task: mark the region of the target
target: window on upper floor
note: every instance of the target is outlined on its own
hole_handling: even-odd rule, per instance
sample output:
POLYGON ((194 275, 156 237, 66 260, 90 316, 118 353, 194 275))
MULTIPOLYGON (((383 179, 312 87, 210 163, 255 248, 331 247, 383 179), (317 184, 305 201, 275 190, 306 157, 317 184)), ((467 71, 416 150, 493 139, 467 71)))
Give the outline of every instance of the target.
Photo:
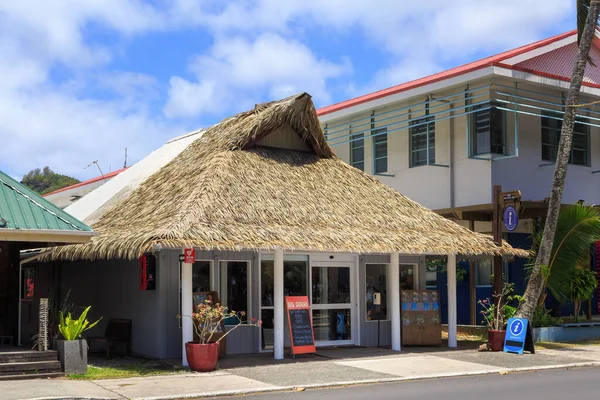
POLYGON ((350 164, 356 168, 364 171, 364 134, 360 133, 361 134, 357 134, 351 135, 350 148, 350 164))
POLYGON ((387 137, 387 127, 383 128, 375 129, 372 131, 373 151, 373 156, 374 174, 379 174, 387 172, 388 168, 388 160, 387 137))
POLYGON ((413 167, 432 164, 435 164, 435 117, 433 116, 425 117, 410 121, 410 166, 413 167))
POLYGON ((470 125, 472 148, 472 155, 491 154, 489 153, 500 154, 506 154, 505 123, 505 117, 504 112, 493 105, 484 104, 471 107, 475 112, 471 114, 471 121, 470 125))
MULTIPOLYGON (((541 118, 542 134, 542 160, 555 162, 556 160, 561 133, 562 128, 563 114, 556 112, 548 112, 544 111, 541 118)), ((589 120, 578 117, 574 126, 571 153, 569 159, 570 164, 589 166, 589 126, 584 124, 589 120)))

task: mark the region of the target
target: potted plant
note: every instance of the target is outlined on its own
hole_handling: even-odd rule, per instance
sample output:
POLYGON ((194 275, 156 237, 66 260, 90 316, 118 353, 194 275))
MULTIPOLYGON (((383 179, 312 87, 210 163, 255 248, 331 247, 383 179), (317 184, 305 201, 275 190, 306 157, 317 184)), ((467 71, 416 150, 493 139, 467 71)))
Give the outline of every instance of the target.
POLYGON ((187 342, 185 346, 188 364, 193 371, 202 372, 209 372, 215 369, 218 361, 219 350, 220 342, 229 334, 240 326, 245 324, 251 326, 261 326, 261 321, 252 320, 253 323, 244 323, 241 319, 245 316, 245 312, 237 312, 221 305, 217 303, 213 304, 211 300, 207 299, 196 306, 196 312, 189 316, 193 321, 193 325, 198 341, 187 342), (225 332, 222 329, 222 321, 232 318, 238 322, 232 328, 225 332))
POLYGON ((87 318, 91 306, 88 306, 77 319, 73 318, 70 312, 65 316, 62 312, 59 312, 59 319, 58 329, 63 338, 56 341, 59 358, 63 372, 70 374, 83 374, 87 373, 87 341, 82 337, 82 333, 92 328, 97 325, 101 318, 95 322, 90 324, 87 318))
POLYGON ((506 325, 509 319, 515 315, 517 307, 513 304, 522 300, 522 296, 514 294, 514 284, 510 283, 505 283, 503 287, 502 293, 492 296, 498 301, 494 302, 489 299, 479 300, 479 303, 482 308, 480 312, 484 318, 484 322, 488 327, 488 342, 492 351, 502 351, 504 346, 504 342, 506 334, 506 325))

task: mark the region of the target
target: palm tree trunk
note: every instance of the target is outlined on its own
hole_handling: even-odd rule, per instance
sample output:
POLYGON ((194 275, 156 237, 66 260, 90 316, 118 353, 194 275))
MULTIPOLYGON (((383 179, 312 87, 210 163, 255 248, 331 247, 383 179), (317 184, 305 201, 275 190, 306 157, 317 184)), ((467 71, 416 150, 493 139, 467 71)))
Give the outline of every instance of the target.
POLYGON ((519 305, 516 316, 523 318, 531 319, 543 290, 545 280, 543 272, 548 272, 542 267, 548 265, 553 245, 567 172, 568 162, 571 150, 573 129, 575 121, 576 107, 589 55, 589 51, 594 37, 600 10, 600 0, 592 0, 579 46, 579 52, 573 70, 564 116, 554 174, 551 194, 548 207, 548 211, 542 239, 524 296, 524 301, 519 305))

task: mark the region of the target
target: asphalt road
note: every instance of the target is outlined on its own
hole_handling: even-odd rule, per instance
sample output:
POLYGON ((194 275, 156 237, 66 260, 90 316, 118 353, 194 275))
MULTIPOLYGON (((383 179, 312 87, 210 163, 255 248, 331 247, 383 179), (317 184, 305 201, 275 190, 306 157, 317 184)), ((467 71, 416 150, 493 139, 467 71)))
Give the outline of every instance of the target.
POLYGON ((424 399, 499 400, 515 399, 540 400, 597 399, 600 395, 600 368, 578 368, 567 370, 550 370, 538 372, 527 372, 502 375, 498 374, 478 376, 401 382, 397 383, 385 383, 373 385, 309 390, 297 392, 275 393, 237 397, 244 400, 280 400, 329 399, 333 400, 394 399, 424 399))

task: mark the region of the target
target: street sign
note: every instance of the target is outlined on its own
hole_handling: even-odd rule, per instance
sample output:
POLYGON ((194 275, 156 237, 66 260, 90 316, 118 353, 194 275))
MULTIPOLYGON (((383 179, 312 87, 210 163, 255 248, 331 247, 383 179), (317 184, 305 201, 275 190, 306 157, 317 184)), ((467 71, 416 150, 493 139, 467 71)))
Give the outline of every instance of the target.
POLYGON ((195 249, 191 248, 189 248, 184 249, 184 263, 189 264, 191 264, 195 262, 195 249))
POLYGON ((527 319, 521 318, 510 318, 508 322, 504 345, 504 352, 522 354, 525 349, 533 353, 535 353, 531 328, 527 319))
POLYGON ((503 192, 499 195, 501 195, 501 201, 503 205, 508 204, 516 204, 520 203, 521 199, 521 193, 518 189, 514 191, 508 192, 503 192))
POLYGON ((510 205, 505 208, 503 216, 504 225, 508 231, 513 231, 517 228, 518 224, 518 213, 514 206, 510 205))

